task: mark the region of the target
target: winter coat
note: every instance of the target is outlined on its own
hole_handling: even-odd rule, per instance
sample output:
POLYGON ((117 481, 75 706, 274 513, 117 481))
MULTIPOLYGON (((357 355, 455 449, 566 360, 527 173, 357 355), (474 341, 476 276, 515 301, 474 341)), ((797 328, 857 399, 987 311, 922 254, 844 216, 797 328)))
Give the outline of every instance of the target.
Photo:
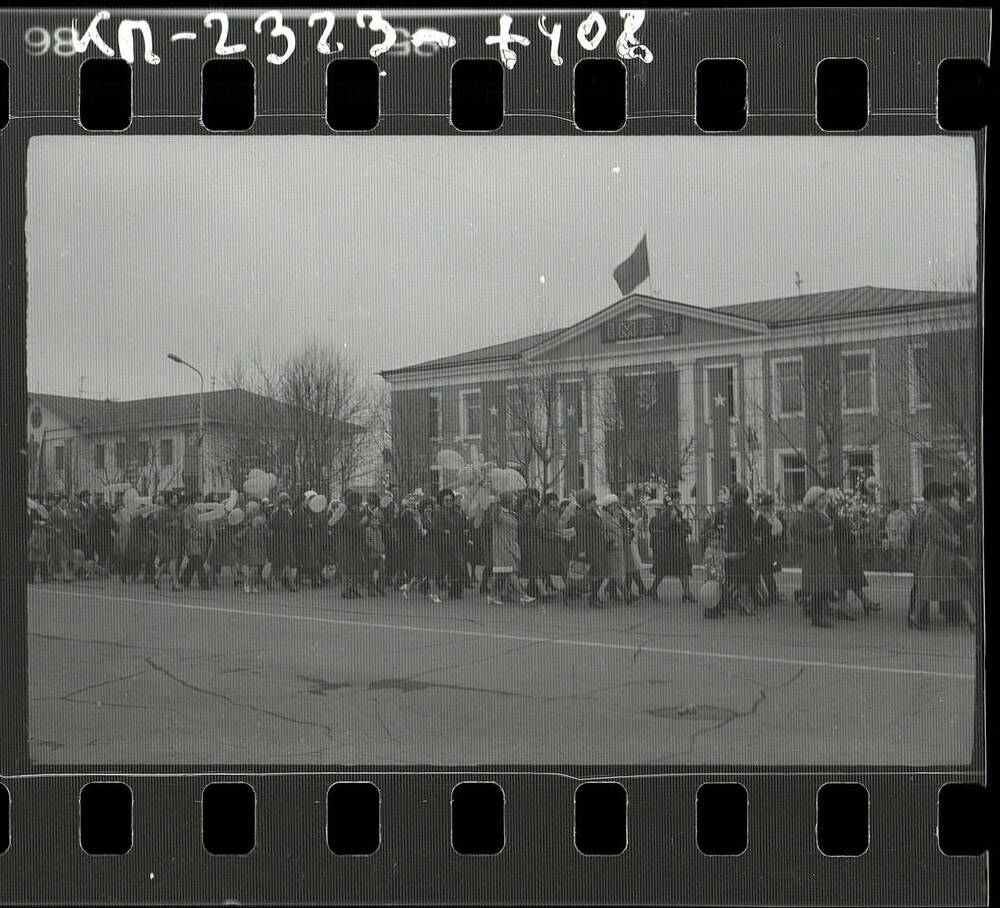
POLYGON ((156 554, 161 562, 180 558, 183 553, 182 527, 183 513, 177 508, 166 506, 154 516, 154 524, 156 536, 156 554))
POLYGON ((591 573, 594 578, 607 576, 608 557, 608 547, 605 535, 604 525, 598 512, 581 509, 573 516, 569 524, 577 531, 573 546, 578 554, 583 552, 584 558, 591 567, 591 573))
POLYGON ((833 527, 833 534, 838 566, 841 576, 841 588, 847 590, 859 590, 868 584, 862 568, 857 542, 849 521, 841 515, 835 513, 831 516, 833 527))
POLYGON ((687 540, 691 532, 691 526, 674 507, 665 507, 652 518, 649 525, 653 555, 653 575, 657 577, 691 577, 692 565, 687 540))
POLYGON ((439 574, 453 578, 462 578, 466 577, 467 539, 467 522, 459 510, 453 506, 449 508, 441 507, 435 510, 431 525, 431 537, 436 548, 439 574))
POLYGON ((255 526, 251 524, 238 532, 235 536, 235 542, 242 554, 243 563, 252 566, 262 566, 268 559, 268 531, 266 526, 255 526))
POLYGON ((541 509, 536 518, 536 527, 538 540, 537 557, 539 574, 547 576, 561 576, 566 572, 564 540, 559 532, 559 513, 549 505, 541 509))
POLYGON ((934 502, 928 509, 922 527, 923 545, 916 582, 916 598, 921 601, 951 601, 961 599, 968 593, 965 586, 959 579, 960 567, 958 559, 962 552, 961 540, 956 532, 945 505, 934 502))
POLYGON ((515 571, 520 570, 521 555, 518 537, 518 517, 514 512, 501 507, 496 507, 491 515, 490 521, 491 527, 491 537, 492 567, 497 573, 515 571))
POLYGON ((627 550, 621 525, 617 517, 606 511, 602 511, 601 516, 606 542, 605 570, 601 575, 613 580, 623 580, 628 572, 626 562, 627 550))
POLYGON ((727 556, 727 577, 733 580, 749 580, 756 576, 756 566, 754 556, 754 539, 753 528, 754 520, 752 510, 746 502, 732 502, 729 509, 726 539, 726 548, 727 556))
POLYGON ((800 513, 798 520, 798 527, 802 540, 802 592, 808 595, 827 594, 840 588, 840 572, 836 557, 832 522, 826 514, 814 507, 807 507, 800 513))

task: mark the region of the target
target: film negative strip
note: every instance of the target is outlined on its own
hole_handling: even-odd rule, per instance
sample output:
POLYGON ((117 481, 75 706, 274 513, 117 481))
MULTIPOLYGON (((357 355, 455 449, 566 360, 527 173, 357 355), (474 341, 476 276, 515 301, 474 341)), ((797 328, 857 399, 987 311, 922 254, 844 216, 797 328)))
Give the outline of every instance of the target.
POLYGON ((984 232, 991 12, 969 9, 556 10, 65 10, 0 13, 0 150, 6 298, 2 710, 0 815, 0 899, 5 903, 206 903, 986 904, 982 477, 984 232))

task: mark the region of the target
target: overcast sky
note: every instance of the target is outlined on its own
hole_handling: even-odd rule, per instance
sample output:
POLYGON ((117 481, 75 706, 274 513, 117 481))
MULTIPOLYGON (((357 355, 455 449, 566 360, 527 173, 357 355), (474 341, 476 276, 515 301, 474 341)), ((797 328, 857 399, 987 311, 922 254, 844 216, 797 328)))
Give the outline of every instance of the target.
POLYGON ((972 141, 960 138, 536 137, 35 137, 30 142, 28 164, 28 389, 76 396, 84 374, 84 396, 136 397, 197 391, 197 377, 165 358, 174 351, 210 375, 254 345, 285 352, 312 338, 335 342, 373 373, 575 322, 620 297, 611 272, 647 232, 652 278, 639 289, 693 305, 713 306, 795 294, 794 271, 800 271, 803 293, 868 284, 912 288, 957 287, 974 276, 976 192, 972 141))

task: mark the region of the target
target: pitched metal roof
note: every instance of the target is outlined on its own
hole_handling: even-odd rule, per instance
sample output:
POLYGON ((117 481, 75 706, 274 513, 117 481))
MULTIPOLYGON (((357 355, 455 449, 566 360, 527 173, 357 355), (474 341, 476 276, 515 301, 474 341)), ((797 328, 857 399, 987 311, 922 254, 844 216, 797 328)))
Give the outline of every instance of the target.
POLYGON ((975 303, 975 294, 949 291, 916 290, 864 286, 853 288, 792 296, 728 306, 716 307, 712 310, 760 321, 773 328, 866 315, 881 315, 958 303, 975 303))
MULTIPOLYGON (((882 315, 960 303, 970 304, 975 302, 976 294, 951 291, 916 290, 864 286, 853 288, 799 295, 717 307, 685 307, 737 317, 775 328, 867 315, 882 315)), ((437 371, 451 368, 517 359, 526 351, 576 327, 580 321, 569 326, 412 365, 380 372, 385 378, 425 370, 437 371)), ((671 302, 642 294, 631 294, 601 311, 619 306, 626 299, 638 297, 657 302, 671 302)), ((594 320, 593 314, 582 321, 594 320)))

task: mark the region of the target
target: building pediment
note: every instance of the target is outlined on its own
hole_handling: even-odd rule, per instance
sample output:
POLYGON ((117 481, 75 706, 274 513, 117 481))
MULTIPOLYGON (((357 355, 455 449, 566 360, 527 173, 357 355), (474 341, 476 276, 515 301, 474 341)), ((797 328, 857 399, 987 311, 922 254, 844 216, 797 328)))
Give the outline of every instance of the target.
POLYGON ((769 328, 762 323, 709 309, 671 301, 633 294, 526 351, 526 358, 544 360, 613 355, 618 351, 657 350, 755 338, 767 333, 769 328))

